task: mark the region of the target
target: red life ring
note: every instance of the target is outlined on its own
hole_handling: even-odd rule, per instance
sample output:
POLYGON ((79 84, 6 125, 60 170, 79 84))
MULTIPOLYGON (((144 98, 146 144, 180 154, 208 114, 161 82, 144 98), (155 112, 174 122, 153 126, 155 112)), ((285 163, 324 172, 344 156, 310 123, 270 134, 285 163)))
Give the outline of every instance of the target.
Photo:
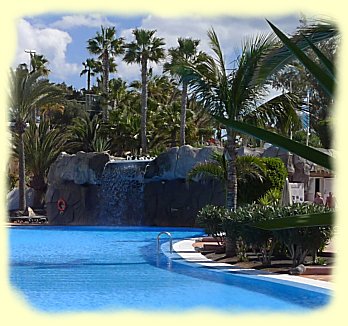
POLYGON ((57 202, 57 208, 60 212, 64 212, 67 206, 67 205, 64 199, 60 198, 57 202))

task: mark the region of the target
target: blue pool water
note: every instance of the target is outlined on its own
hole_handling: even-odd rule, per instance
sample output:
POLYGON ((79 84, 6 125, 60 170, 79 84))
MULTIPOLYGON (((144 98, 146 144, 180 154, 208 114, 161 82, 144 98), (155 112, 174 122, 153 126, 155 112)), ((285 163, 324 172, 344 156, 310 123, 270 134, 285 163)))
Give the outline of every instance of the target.
MULTIPOLYGON (((182 264, 178 255, 174 254, 168 257, 162 253, 158 253, 156 238, 159 232, 165 230, 160 228, 120 227, 27 227, 10 227, 10 282, 27 300, 29 304, 40 311, 55 312, 114 311, 128 309, 155 312, 189 311, 202 308, 226 312, 309 311, 324 306, 329 302, 331 295, 329 291, 322 289, 318 291, 310 287, 305 289, 267 281, 219 272, 206 268, 182 264)), ((175 241, 203 235, 202 229, 165 228, 170 231, 175 241)), ((161 243, 168 241, 163 237, 161 243)))

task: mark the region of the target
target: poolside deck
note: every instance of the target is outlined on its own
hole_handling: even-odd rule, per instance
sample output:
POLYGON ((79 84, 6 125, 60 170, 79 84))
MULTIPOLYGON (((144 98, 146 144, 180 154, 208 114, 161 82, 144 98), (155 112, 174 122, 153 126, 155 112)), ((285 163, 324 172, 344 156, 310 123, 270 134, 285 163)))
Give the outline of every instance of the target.
MULTIPOLYGON (((264 268, 255 264, 255 262, 237 262, 236 257, 229 258, 225 258, 223 253, 218 254, 221 249, 221 247, 215 239, 211 237, 204 237, 195 241, 192 245, 195 251, 204 254, 207 258, 217 262, 225 263, 244 268, 259 268, 263 270, 277 274, 288 274, 288 271, 291 267, 291 260, 273 260, 271 266, 264 268)), ((323 265, 307 265, 305 273, 295 276, 299 277, 330 282, 332 281, 332 267, 335 251, 334 243, 330 242, 323 251, 326 260, 327 260, 331 263, 327 266, 323 265)))
POLYGON ((333 290, 333 284, 330 279, 321 278, 320 276, 310 277, 310 275, 306 275, 305 277, 296 275, 290 275, 286 273, 276 273, 265 270, 261 270, 248 267, 239 266, 236 264, 231 264, 224 262, 211 260, 196 250, 194 248, 195 239, 188 239, 175 243, 173 247, 175 252, 182 258, 181 262, 187 264, 196 264, 210 269, 214 269, 219 272, 236 273, 246 277, 259 277, 266 280, 278 283, 291 282, 296 286, 302 287, 307 285, 316 287, 320 292, 320 289, 333 290))

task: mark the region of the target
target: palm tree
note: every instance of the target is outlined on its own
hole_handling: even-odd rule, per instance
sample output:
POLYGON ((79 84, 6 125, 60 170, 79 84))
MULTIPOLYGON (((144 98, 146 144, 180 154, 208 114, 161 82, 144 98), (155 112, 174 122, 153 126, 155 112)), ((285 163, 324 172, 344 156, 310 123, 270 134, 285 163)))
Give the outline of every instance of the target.
MULTIPOLYGON (((227 69, 218 38, 214 30, 209 30, 208 34, 210 41, 211 48, 215 54, 215 58, 209 57, 202 63, 196 66, 190 65, 192 74, 193 89, 198 99, 216 120, 241 121, 253 119, 254 122, 261 123, 266 126, 274 122, 274 119, 280 119, 285 113, 283 104, 284 94, 280 95, 277 102, 274 98, 272 107, 267 106, 267 110, 262 110, 267 104, 260 101, 267 93, 267 86, 264 81, 254 82, 254 72, 260 61, 267 52, 274 47, 274 42, 271 37, 261 35, 246 41, 243 45, 241 55, 237 58, 234 69, 227 69), (279 116, 277 118, 274 112, 278 112, 279 116)), ((227 186, 226 205, 231 211, 235 211, 237 204, 237 180, 235 144, 236 131, 227 125, 227 139, 225 147, 225 154, 227 161, 227 186)))
MULTIPOLYGON (((33 207, 42 207, 44 194, 47 187, 46 179, 49 168, 63 149, 66 140, 60 129, 50 129, 49 123, 45 120, 41 120, 39 125, 31 121, 23 136, 24 143, 24 147, 26 155, 25 160, 27 171, 30 175, 29 186, 35 190, 34 201, 33 207)), ((19 139, 17 134, 14 140, 14 152, 17 159, 19 155, 18 149, 19 139)))
POLYGON ((82 62, 83 67, 84 67, 82 71, 80 73, 80 77, 85 74, 87 75, 87 90, 89 93, 91 86, 91 77, 95 75, 95 73, 96 63, 94 59, 89 58, 84 62, 82 62))
POLYGON ((46 104, 40 107, 40 121, 44 121, 47 122, 50 127, 51 125, 51 116, 55 114, 56 113, 63 115, 64 114, 64 110, 65 108, 63 104, 59 103, 55 103, 53 104, 46 104))
POLYGON ((170 62, 165 63, 164 67, 164 71, 169 71, 173 75, 179 77, 182 84, 181 111, 180 134, 180 146, 185 145, 185 137, 186 117, 186 113, 188 90, 188 86, 189 78, 190 71, 185 68, 187 63, 194 64, 201 58, 202 60, 202 53, 198 53, 197 50, 200 41, 189 38, 178 38, 179 47, 169 49, 170 62))
MULTIPOLYGON (((212 177, 219 180, 224 184, 225 188, 226 201, 227 203, 228 187, 227 189, 228 181, 228 165, 224 153, 212 152, 211 161, 199 164, 192 168, 187 175, 187 179, 190 181, 197 177, 203 178, 212 177)), ((261 158, 252 156, 238 156, 234 162, 237 173, 237 180, 239 184, 245 182, 245 180, 256 179, 263 181, 266 171, 266 166, 261 158)), ((236 242, 229 237, 227 237, 225 241, 226 249, 226 257, 231 257, 235 255, 236 251, 236 242)))
POLYGON ((110 141, 107 137, 103 135, 102 129, 103 125, 96 114, 92 119, 86 114, 82 117, 78 117, 73 120, 73 125, 68 126, 67 133, 67 138, 68 138, 66 146, 67 150, 75 151, 94 152, 100 152, 107 151, 110 146, 110 141))
POLYGON ((98 59, 102 61, 102 82, 103 96, 106 102, 103 106, 103 121, 107 121, 108 92, 109 77, 110 69, 110 63, 113 57, 121 54, 124 52, 123 43, 123 38, 116 38, 116 31, 115 27, 105 27, 101 26, 101 32, 97 32, 95 37, 88 40, 88 44, 87 49, 92 54, 98 55, 98 59))
POLYGON ((19 176, 19 210, 26 210, 25 185, 25 152, 23 136, 26 126, 26 124, 32 112, 33 108, 40 107, 49 103, 55 103, 61 99, 61 92, 59 88, 52 84, 48 80, 40 78, 42 75, 40 70, 38 70, 29 74, 27 70, 19 67, 15 70, 10 69, 10 83, 9 102, 11 121, 14 121, 14 132, 18 137, 19 176))
MULTIPOLYGON (((221 153, 217 152, 213 152, 211 156, 211 161, 202 163, 197 165, 190 170, 187 176, 187 180, 192 180, 197 177, 203 178, 210 177, 216 178, 222 182, 226 185, 228 177, 228 171, 227 162, 225 156, 221 153)), ((251 156, 238 156, 235 163, 237 172, 237 181, 241 183, 248 177, 254 179, 258 179, 262 181, 264 179, 266 166, 263 161, 259 157, 251 156)))
POLYGON ((132 63, 136 63, 141 65, 141 80, 142 84, 141 105, 141 147, 144 155, 147 151, 146 123, 147 119, 147 99, 148 95, 147 86, 148 62, 152 62, 157 63, 164 58, 164 49, 163 47, 165 44, 162 38, 155 37, 156 30, 134 29, 133 33, 135 41, 125 45, 126 51, 124 58, 124 61, 129 64, 132 63))
POLYGON ((33 53, 35 54, 30 54, 31 60, 31 66, 32 70, 29 72, 32 73, 39 70, 40 70, 42 75, 45 76, 49 76, 47 75, 51 72, 50 71, 46 66, 48 64, 48 60, 42 55, 37 54, 33 53))

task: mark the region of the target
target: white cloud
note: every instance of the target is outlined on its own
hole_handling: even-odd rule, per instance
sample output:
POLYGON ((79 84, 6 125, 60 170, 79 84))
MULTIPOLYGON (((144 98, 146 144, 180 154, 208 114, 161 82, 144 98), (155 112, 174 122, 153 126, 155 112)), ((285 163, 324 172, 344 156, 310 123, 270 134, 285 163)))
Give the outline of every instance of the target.
POLYGON ((106 26, 111 26, 115 25, 114 23, 110 22, 107 18, 102 16, 99 14, 88 14, 84 15, 80 14, 81 15, 70 15, 64 16, 59 20, 51 24, 52 27, 63 29, 70 29, 76 27, 100 27, 101 25, 106 26))
POLYGON ((66 54, 68 45, 72 42, 72 39, 68 33, 54 28, 37 28, 24 19, 20 19, 18 26, 18 43, 16 56, 14 62, 15 66, 21 63, 29 63, 29 55, 23 51, 26 49, 34 50, 39 54, 43 54, 48 59, 49 63, 48 67, 52 72, 51 76, 56 79, 63 81, 70 76, 77 73, 80 69, 77 64, 67 62, 66 54))
MULTIPOLYGON (((150 29, 157 29, 156 37, 163 37, 166 43, 165 48, 175 47, 178 45, 177 41, 178 37, 188 37, 201 40, 199 49, 211 54, 211 50, 209 46, 209 40, 207 34, 208 30, 213 27, 218 37, 224 53, 227 65, 234 60, 242 42, 247 36, 253 36, 260 33, 270 33, 271 30, 264 18, 251 18, 218 16, 209 18, 196 16, 172 18, 167 18, 149 15, 143 19, 139 28, 150 29)), ((118 75, 128 80, 139 79, 139 65, 127 65, 123 62, 120 62, 118 68, 118 75)), ((287 32, 294 31, 298 23, 298 18, 294 15, 285 17, 277 17, 270 20, 287 32)), ((132 29, 125 29, 121 31, 121 36, 125 38, 126 42, 133 41, 132 29)), ((154 73, 161 73, 161 66, 152 64, 154 73)))
MULTIPOLYGON (((260 33, 269 33, 272 31, 263 17, 258 18, 252 17, 230 17, 226 16, 206 17, 184 17, 167 19, 162 17, 148 16, 142 21, 142 28, 149 29, 156 29, 158 37, 163 37, 167 43, 166 48, 177 46, 177 37, 189 37, 201 40, 200 45, 202 51, 210 52, 207 34, 208 30, 213 27, 219 39, 221 45, 226 56, 234 55, 237 48, 239 48, 243 39, 249 36, 253 36, 260 33)), ((294 31, 298 23, 298 17, 294 16, 271 18, 269 19, 287 32, 294 31)))
MULTIPOLYGON (((107 26, 112 25, 117 27, 120 36, 124 37, 127 43, 133 40, 132 28, 122 28, 122 22, 116 23, 111 23, 111 19, 117 21, 117 17, 108 17, 97 14, 77 14, 75 15, 66 15, 52 23, 38 25, 39 19, 34 25, 34 20, 26 19, 21 19, 18 26, 18 46, 14 66, 24 62, 29 63, 29 55, 23 51, 27 49, 33 49, 42 54, 49 60, 49 67, 51 71, 50 79, 59 82, 64 81, 68 84, 74 84, 77 88, 84 87, 84 79, 78 76, 82 68, 81 64, 89 55, 85 49, 87 40, 95 34, 90 34, 90 27, 99 29, 101 25, 107 26), (66 30, 71 29, 70 35, 66 30)), ((166 44, 165 48, 176 47, 178 37, 189 37, 201 40, 199 49, 211 53, 207 35, 208 28, 214 28, 219 38, 227 63, 231 63, 234 59, 243 39, 248 35, 254 35, 258 33, 269 33, 271 30, 263 17, 258 18, 252 17, 229 17, 225 16, 207 17, 191 16, 187 17, 167 18, 149 15, 140 20, 133 19, 138 28, 157 29, 156 35, 165 39, 166 44)), ((140 78, 140 67, 136 64, 128 65, 118 56, 118 73, 114 76, 123 78, 129 82, 140 78)), ((298 16, 293 15, 284 17, 266 17, 286 32, 293 32, 298 24, 298 16)), ((160 74, 162 70, 161 65, 151 64, 154 73, 160 74)))

